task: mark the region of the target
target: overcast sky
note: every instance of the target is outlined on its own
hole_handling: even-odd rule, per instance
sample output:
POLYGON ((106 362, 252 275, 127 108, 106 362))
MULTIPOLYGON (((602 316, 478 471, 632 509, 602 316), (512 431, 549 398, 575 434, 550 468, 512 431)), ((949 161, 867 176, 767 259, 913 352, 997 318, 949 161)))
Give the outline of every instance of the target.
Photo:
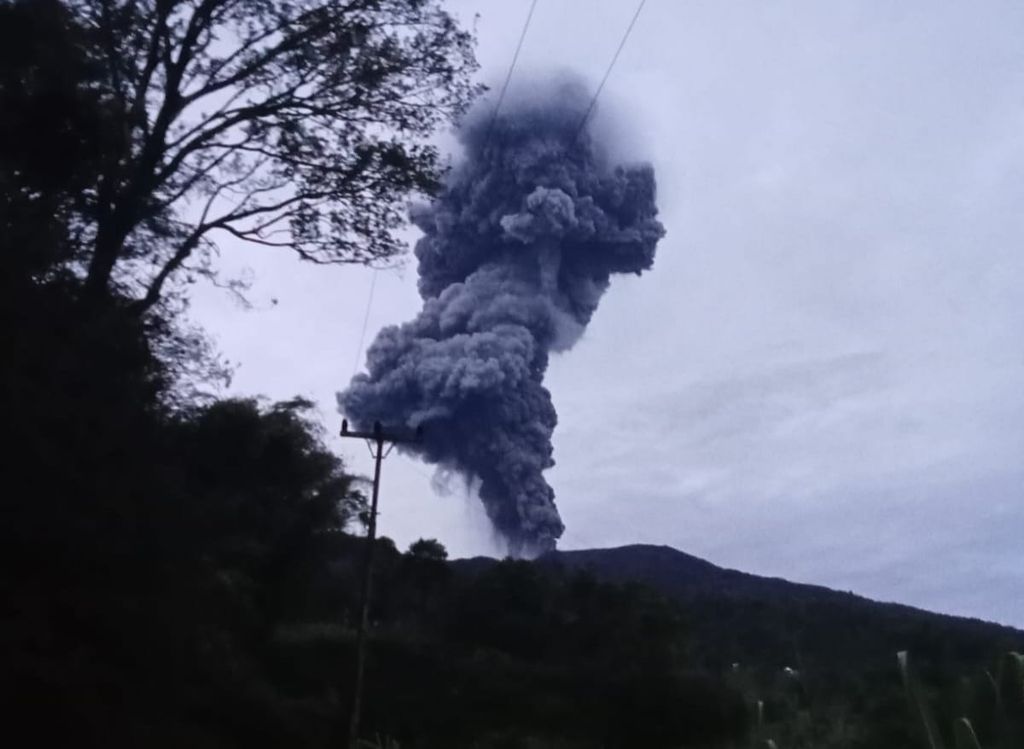
MULTIPOLYGON (((554 440, 557 465, 549 474, 566 527, 561 549, 642 543, 667 544, 724 566, 857 592, 866 596, 1024 626, 1024 210, 1024 3, 748 2, 649 0, 602 96, 602 117, 615 119, 622 156, 654 163, 666 235, 651 273, 614 282, 580 344, 553 359, 547 382, 561 418, 554 440)), ((334 395, 353 375, 373 272, 366 269, 305 267, 284 254, 225 244, 221 263, 227 275, 251 274, 253 310, 245 310, 216 288, 197 288, 194 316, 239 367, 231 393, 313 397, 330 432, 337 432, 334 395)), ((456 485, 441 491, 429 466, 392 454, 383 471, 381 530, 403 547, 420 536, 437 537, 457 556, 496 552, 480 508, 456 485)), ((519 60, 524 73, 571 68, 597 83, 636 7, 634 0, 540 0, 519 60)), ((529 6, 529 0, 453 2, 461 19, 477 29, 483 79, 503 79, 529 6)), ((404 321, 419 310, 414 263, 403 271, 378 272, 365 343, 384 325, 404 321)), ((356 471, 371 468, 364 445, 331 439, 356 471)))

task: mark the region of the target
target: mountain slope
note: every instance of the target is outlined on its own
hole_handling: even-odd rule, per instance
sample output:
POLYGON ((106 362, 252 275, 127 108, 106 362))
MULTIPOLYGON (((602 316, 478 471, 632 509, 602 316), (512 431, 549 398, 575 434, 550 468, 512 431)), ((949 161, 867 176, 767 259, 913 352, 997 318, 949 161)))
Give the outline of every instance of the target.
MULTIPOLYGON (((708 667, 723 668, 737 662, 773 668, 811 668, 818 672, 878 672, 895 674, 895 652, 909 649, 919 661, 951 675, 980 667, 1001 651, 1024 648, 1024 631, 974 619, 937 614, 894 603, 880 603, 850 593, 730 570, 666 546, 632 545, 614 548, 550 552, 536 562, 544 568, 587 572, 601 581, 644 584, 683 605, 696 657, 708 667)), ((475 559, 456 562, 456 568, 470 574, 485 567, 494 560, 475 559)))

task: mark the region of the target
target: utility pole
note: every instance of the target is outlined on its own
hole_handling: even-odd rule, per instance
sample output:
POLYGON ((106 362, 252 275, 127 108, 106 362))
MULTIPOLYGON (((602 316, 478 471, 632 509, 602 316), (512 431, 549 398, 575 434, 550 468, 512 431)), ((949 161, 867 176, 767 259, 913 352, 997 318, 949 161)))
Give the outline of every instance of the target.
POLYGON ((384 431, 379 421, 374 423, 372 432, 349 431, 347 420, 343 420, 340 436, 344 438, 358 438, 366 441, 375 462, 370 513, 368 520, 366 549, 361 589, 359 618, 357 623, 356 666, 353 698, 349 726, 348 749, 357 749, 358 745, 364 676, 369 609, 372 587, 372 578, 375 553, 376 523, 382 460, 389 454, 396 444, 417 442, 422 439, 422 426, 410 435, 384 431))

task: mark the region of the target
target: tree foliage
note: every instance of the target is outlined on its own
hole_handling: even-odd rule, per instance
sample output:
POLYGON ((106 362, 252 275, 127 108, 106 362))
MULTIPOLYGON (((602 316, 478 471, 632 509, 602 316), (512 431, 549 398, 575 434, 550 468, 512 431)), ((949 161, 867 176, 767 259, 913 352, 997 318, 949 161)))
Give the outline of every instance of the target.
MULTIPOLYGON (((59 107, 86 99, 98 110, 59 110, 65 120, 44 128, 40 135, 60 130, 78 134, 58 146, 73 147, 88 142, 95 168, 89 183, 80 186, 71 217, 78 242, 74 259, 87 275, 86 294, 102 298, 116 286, 134 299, 136 312, 153 307, 171 280, 183 273, 208 272, 216 238, 231 237, 260 245, 289 248, 313 263, 364 262, 391 257, 400 250, 394 231, 404 223, 404 202, 410 193, 434 189, 440 170, 439 152, 428 142, 434 130, 461 112, 474 94, 472 38, 433 0, 91 0, 42 1, 43 11, 23 0, 3 10, 61 40, 61 61, 36 60, 33 97, 48 86, 54 87, 59 107)), ((50 144, 33 137, 28 121, 18 124, 28 157, 50 144)))
POLYGON ((87 204, 83 197, 96 182, 102 153, 108 145, 109 131, 104 125, 98 88, 102 74, 90 58, 87 37, 64 6, 56 0, 0 2, 0 134, 0 261, 3 265, 2 279, 10 285, 45 278, 73 263, 75 256, 72 225, 87 204))
POLYGON ((444 546, 436 539, 427 539, 421 538, 411 544, 408 551, 411 556, 418 559, 442 562, 448 558, 448 553, 444 546))
POLYGON ((343 581, 326 573, 347 522, 361 510, 364 502, 338 459, 324 448, 300 401, 262 406, 251 400, 230 400, 171 412, 159 402, 164 379, 137 317, 116 315, 119 325, 67 318, 64 305, 53 323, 45 318, 29 330, 38 346, 0 381, 7 424, 20 439, 10 449, 0 537, 3 599, 0 691, 12 698, 17 727, 30 728, 41 744, 58 745, 71 739, 84 746, 278 745, 291 739, 292 726, 279 715, 285 702, 261 671, 274 628, 328 607, 339 622, 354 603, 343 581), (57 336, 81 341, 71 347, 57 336))

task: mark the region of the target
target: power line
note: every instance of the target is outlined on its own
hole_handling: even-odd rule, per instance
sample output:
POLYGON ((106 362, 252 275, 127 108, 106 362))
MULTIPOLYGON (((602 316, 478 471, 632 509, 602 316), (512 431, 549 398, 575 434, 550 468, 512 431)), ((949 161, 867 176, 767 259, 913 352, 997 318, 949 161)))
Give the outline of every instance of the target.
POLYGON ((370 313, 373 301, 376 283, 379 269, 374 268, 364 316, 358 345, 352 372, 352 377, 354 377, 358 370, 366 335, 370 313))
POLYGON ((484 143, 484 151, 489 144, 494 127, 508 87, 514 72, 528 30, 537 4, 538 0, 532 0, 530 8, 522 29, 513 57, 508 70, 490 121, 484 143))
POLYGON ((597 89, 594 94, 586 111, 581 120, 573 141, 574 143, 579 137, 587 121, 592 113, 598 99, 635 25, 647 0, 640 0, 637 8, 613 56, 597 89))
MULTIPOLYGON (((498 97, 488 128, 484 149, 488 146, 498 115, 517 64, 538 0, 532 0, 530 7, 519 38, 514 54, 498 97)), ((375 269, 371 284, 352 373, 353 378, 358 370, 367 331, 369 317, 372 305, 378 270, 375 269)))

